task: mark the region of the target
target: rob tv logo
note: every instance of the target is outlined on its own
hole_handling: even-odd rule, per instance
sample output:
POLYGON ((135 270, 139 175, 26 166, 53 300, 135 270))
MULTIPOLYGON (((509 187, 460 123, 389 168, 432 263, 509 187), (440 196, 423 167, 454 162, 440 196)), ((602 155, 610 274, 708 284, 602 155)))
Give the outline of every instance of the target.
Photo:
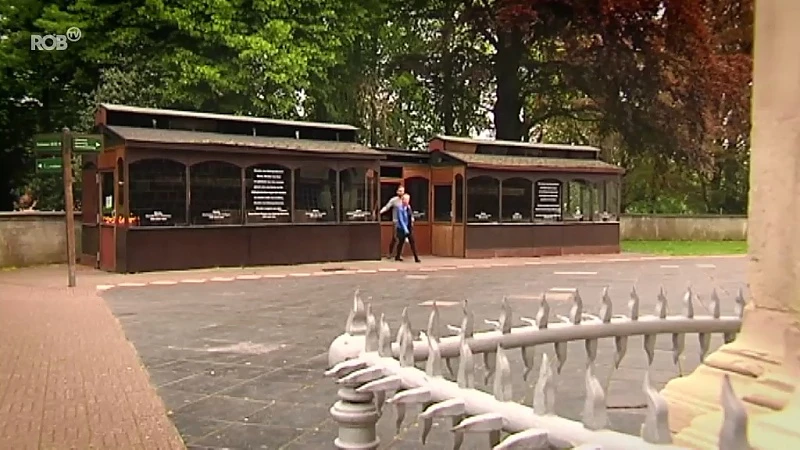
POLYGON ((45 35, 31 34, 30 43, 30 49, 33 51, 40 51, 67 50, 69 42, 76 42, 81 39, 82 33, 78 27, 70 27, 65 34, 52 35, 52 34, 45 35))

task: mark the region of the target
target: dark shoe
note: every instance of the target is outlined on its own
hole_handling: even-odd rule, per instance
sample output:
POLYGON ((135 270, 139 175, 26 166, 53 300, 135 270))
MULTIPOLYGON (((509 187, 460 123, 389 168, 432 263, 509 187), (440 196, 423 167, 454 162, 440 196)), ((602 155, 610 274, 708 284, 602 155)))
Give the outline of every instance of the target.
POLYGON ((397 257, 393 259, 396 261, 402 262, 404 260, 401 258, 397 257))
POLYGON ((415 261, 417 263, 421 263, 421 260, 418 258, 416 258, 415 261))

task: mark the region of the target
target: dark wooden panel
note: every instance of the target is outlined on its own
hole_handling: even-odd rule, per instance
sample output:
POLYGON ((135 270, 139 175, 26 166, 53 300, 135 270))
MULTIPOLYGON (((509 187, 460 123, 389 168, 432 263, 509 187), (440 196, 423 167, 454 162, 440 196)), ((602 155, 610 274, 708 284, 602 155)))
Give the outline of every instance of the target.
POLYGON ((619 224, 615 222, 598 222, 584 223, 536 224, 526 224, 466 225, 466 253, 468 257, 513 256, 538 256, 587 253, 619 253, 619 224))
POLYGON ((142 229, 131 228, 127 234, 127 272, 137 272, 200 268, 312 263, 318 262, 358 260, 375 260, 380 258, 380 226, 376 223, 358 224, 245 226, 219 227, 182 227, 158 229, 154 228, 142 229))
POLYGON ((99 241, 101 258, 100 256, 100 268, 103 270, 112 271, 116 271, 116 247, 114 227, 109 225, 100 225, 99 241))

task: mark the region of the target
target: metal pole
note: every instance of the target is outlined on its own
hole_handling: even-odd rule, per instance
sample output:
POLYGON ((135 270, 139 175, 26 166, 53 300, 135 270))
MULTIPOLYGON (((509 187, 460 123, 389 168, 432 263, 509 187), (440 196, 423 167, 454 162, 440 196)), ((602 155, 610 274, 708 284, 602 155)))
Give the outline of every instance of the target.
POLYGON ((61 143, 65 210, 66 236, 68 275, 68 287, 76 287, 76 252, 73 191, 72 162, 72 135, 69 128, 62 128, 62 136, 61 143))

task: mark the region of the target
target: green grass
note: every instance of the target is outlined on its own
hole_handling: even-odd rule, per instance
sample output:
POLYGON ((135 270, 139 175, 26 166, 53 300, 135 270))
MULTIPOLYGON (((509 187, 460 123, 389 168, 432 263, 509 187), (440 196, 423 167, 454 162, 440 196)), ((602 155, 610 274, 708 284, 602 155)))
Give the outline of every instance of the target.
POLYGON ((621 243, 623 252, 679 256, 684 255, 724 255, 747 254, 747 241, 624 241, 621 243))

